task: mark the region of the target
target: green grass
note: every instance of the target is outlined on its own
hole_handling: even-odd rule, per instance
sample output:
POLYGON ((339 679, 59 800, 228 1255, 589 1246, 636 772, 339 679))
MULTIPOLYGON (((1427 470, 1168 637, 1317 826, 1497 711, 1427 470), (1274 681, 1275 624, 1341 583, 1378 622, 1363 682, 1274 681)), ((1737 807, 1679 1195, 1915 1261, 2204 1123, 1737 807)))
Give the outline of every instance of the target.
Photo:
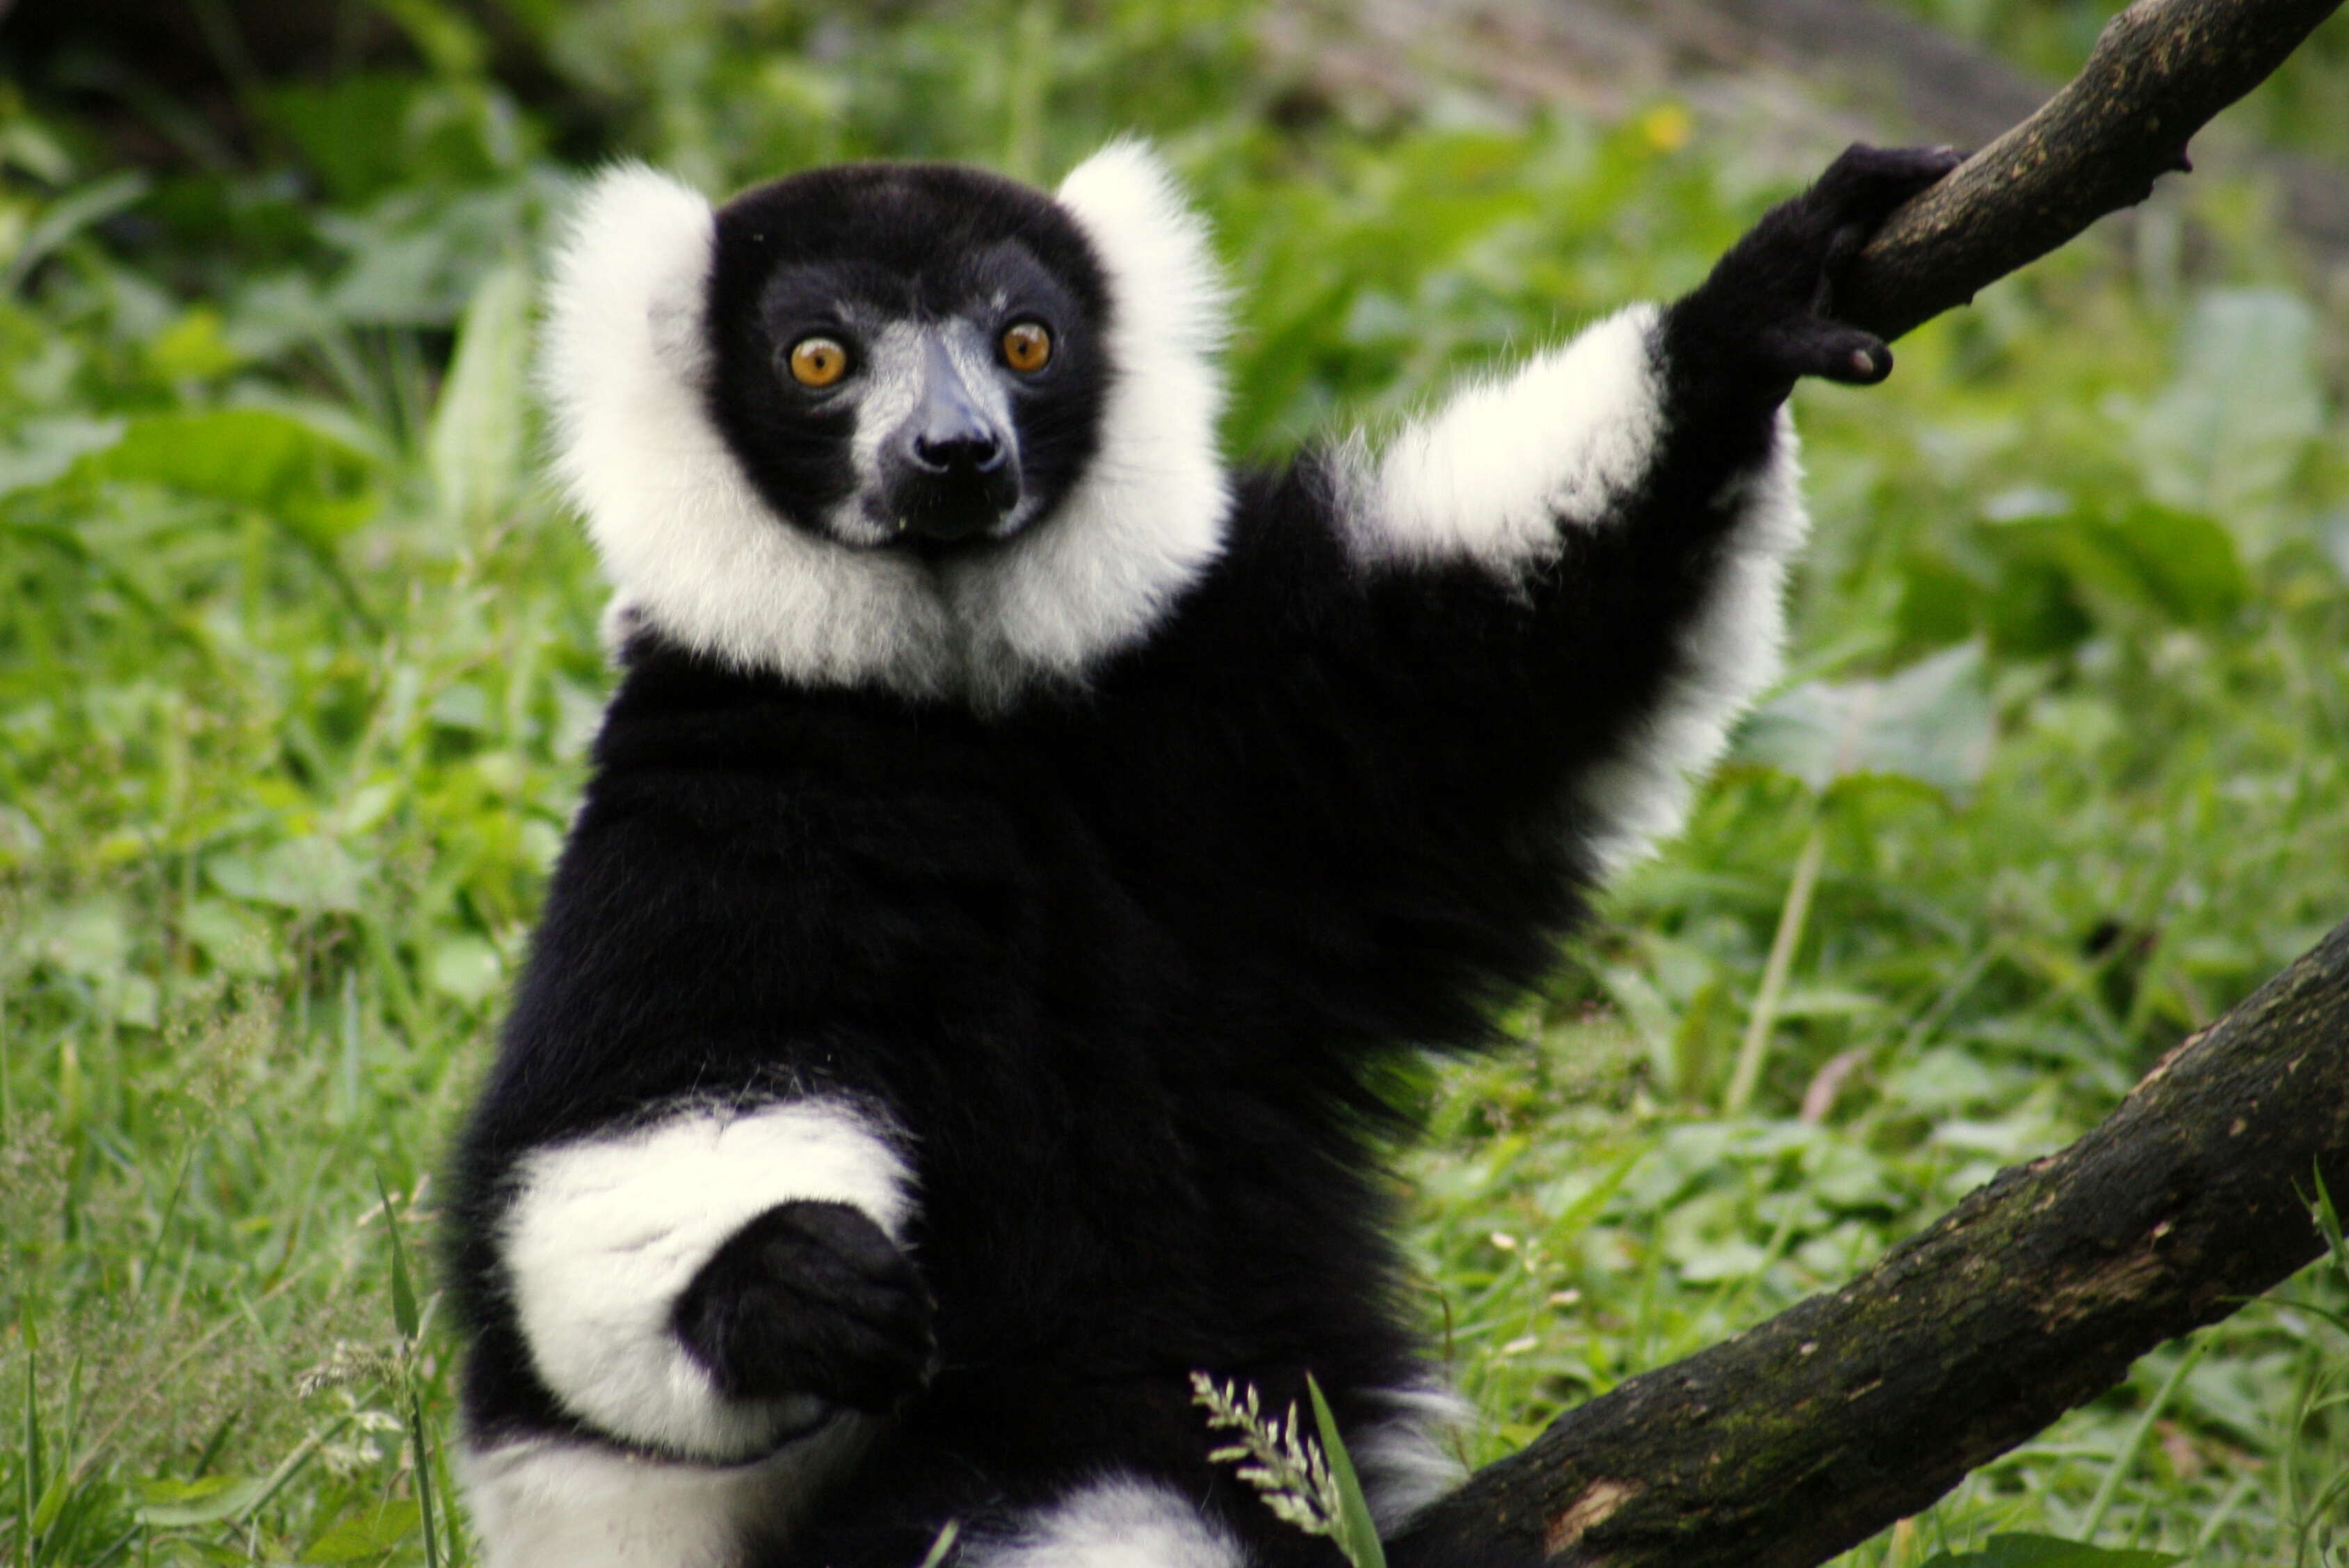
MULTIPOLYGON (((447 1480, 450 1345, 429 1278, 433 1168, 491 1037, 569 808, 605 679, 593 641, 601 598, 585 546, 533 477, 526 377, 528 285, 564 179, 553 127, 488 78, 460 15, 411 4, 429 66, 267 94, 253 160, 126 178, 86 118, 8 96, 0 111, 0 1562, 464 1562, 447 1480)), ((1795 679, 1849 684, 1971 642, 1980 663, 1888 756, 1909 777, 1810 787, 1746 754, 1705 790, 1686 836, 1624 881, 1497 1057, 1424 1085, 1433 1140, 1408 1161, 1428 1315, 1490 1424, 1472 1458, 1518 1445, 1559 1408, 1837 1282, 1992 1173, 2091 1126, 2146 1066, 2341 918, 2349 827, 2349 484, 2342 341, 2242 190, 2209 174, 2166 215, 2190 246, 2080 244, 1909 340, 1888 387, 1801 394, 1819 538, 1799 582, 1795 679), (1816 873, 1741 1116, 1720 1116, 1796 869, 1816 827, 1816 873), (1841 1085, 1822 1116, 1796 1112, 1829 1075, 1841 1085)), ((1451 376, 1630 298, 1679 290, 1801 169, 1689 140, 1673 105, 1610 129, 1568 120, 1359 125, 1297 113, 1257 70, 1236 3, 895 10, 886 24, 673 3, 530 10, 548 51, 613 139, 720 188, 813 159, 873 153, 964 156, 1046 178, 1124 125, 1160 134, 1194 181, 1245 293, 1231 443, 1274 449, 1331 420, 1387 421, 1451 376)), ((1852 1561, 1902 1565, 2011 1530, 2196 1552, 2209 1563, 2349 1563, 2349 1280, 2330 1264, 2198 1336, 1852 1561)))

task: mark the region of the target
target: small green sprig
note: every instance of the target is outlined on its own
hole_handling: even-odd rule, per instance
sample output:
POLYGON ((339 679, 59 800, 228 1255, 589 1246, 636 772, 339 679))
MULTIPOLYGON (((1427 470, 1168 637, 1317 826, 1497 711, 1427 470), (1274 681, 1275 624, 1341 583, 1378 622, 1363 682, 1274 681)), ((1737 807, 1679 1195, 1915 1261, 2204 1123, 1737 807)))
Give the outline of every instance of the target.
POLYGON ((1237 1476, 1255 1488, 1276 1516, 1307 1533, 1330 1538, 1355 1568, 1385 1568, 1383 1553, 1354 1471, 1318 1387, 1310 1384, 1319 1439, 1303 1433, 1298 1405, 1292 1400, 1283 1415, 1266 1418, 1257 1387, 1236 1380, 1220 1385, 1206 1372, 1192 1373, 1193 1401, 1206 1409, 1209 1428, 1234 1431, 1238 1440, 1210 1451, 1210 1461, 1235 1464, 1237 1476))

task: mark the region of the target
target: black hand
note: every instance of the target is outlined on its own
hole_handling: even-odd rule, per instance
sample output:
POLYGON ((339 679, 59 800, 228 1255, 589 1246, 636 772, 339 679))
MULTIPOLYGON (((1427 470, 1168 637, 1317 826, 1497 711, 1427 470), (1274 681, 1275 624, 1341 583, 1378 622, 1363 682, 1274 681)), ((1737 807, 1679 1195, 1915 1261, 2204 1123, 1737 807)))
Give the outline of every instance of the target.
POLYGON ((723 1394, 738 1399, 812 1394, 854 1409, 885 1412, 926 1385, 934 1351, 930 1298, 910 1259, 862 1211, 843 1202, 792 1202, 769 1209, 734 1233, 701 1269, 677 1303, 672 1326, 692 1355, 709 1370, 723 1394))
POLYGON ((1945 148, 1886 150, 1855 144, 1839 156, 1806 191, 1772 209, 1724 255, 1704 284, 1673 306, 1668 322, 1677 356, 1743 382, 1757 400, 1774 405, 1798 377, 1811 375, 1857 385, 1881 381, 1892 368, 1892 353, 1880 337, 1832 318, 1834 283, 1895 209, 1957 168, 1966 155, 1945 148))

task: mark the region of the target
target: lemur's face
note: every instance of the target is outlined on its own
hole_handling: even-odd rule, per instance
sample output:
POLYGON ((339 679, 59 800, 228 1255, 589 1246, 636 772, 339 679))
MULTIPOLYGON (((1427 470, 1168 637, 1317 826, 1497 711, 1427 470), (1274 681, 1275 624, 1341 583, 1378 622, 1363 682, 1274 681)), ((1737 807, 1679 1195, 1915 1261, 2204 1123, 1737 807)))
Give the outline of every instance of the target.
POLYGON ((605 170, 585 191, 552 270, 542 376, 554 418, 554 470, 581 510, 616 593, 612 630, 791 679, 1008 704, 1040 683, 1083 681, 1108 654, 1143 639, 1222 551, 1229 494, 1216 443, 1222 294, 1206 234, 1158 160, 1139 145, 1120 142, 1088 159, 1050 195, 979 171, 931 165, 871 165, 811 171, 753 190, 716 210, 692 189, 636 165, 605 170))
POLYGON ((1009 538, 1046 520, 1095 452, 1107 377, 1104 285, 1090 247, 1063 212, 1043 194, 976 170, 936 166, 866 166, 819 170, 754 189, 719 211, 709 307, 717 368, 710 389, 715 420, 764 499, 787 524, 854 549, 958 553, 1009 538))

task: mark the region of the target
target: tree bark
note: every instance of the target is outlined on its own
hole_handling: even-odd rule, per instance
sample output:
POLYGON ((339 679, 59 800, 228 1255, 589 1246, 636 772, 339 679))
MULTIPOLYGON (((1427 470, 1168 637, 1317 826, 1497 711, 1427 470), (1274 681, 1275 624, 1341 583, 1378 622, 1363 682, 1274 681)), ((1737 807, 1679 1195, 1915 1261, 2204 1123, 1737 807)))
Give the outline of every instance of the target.
POLYGON ((1525 1562, 1635 1568, 1809 1568, 1936 1501, 1967 1473, 2121 1380, 2136 1357, 2171 1337, 2226 1316, 2318 1255, 2323 1244, 2309 1207, 2320 1171, 2328 1191, 2349 1201, 2349 922, 2249 999, 2169 1054, 2099 1127, 2060 1153, 2008 1171, 1840 1291, 1810 1299, 1731 1341, 1631 1380, 1562 1417, 1524 1450, 1481 1471, 1394 1542, 1398 1563, 1525 1562))
POLYGON ((1838 315, 1890 340, 1971 297, 1977 290, 2067 242, 2100 216, 2145 200, 2161 173, 2188 167, 2187 143, 2209 119, 2266 77, 2339 5, 2341 0, 2139 0, 2107 24, 2081 74, 2033 115, 1894 216, 1860 255, 1837 302, 1838 315))

